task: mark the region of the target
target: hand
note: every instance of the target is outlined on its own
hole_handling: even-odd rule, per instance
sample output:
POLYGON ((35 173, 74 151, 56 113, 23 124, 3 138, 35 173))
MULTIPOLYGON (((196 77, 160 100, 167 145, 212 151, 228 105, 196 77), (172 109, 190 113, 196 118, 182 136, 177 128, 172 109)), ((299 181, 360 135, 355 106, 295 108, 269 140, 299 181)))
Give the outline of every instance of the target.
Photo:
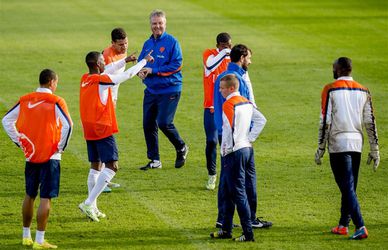
POLYGON ((152 74, 152 68, 144 67, 144 68, 140 70, 139 74, 143 74, 145 79, 149 74, 152 74))
POLYGON ((151 55, 153 51, 152 49, 144 58, 144 60, 145 58, 147 62, 154 62, 154 59, 151 55))
POLYGON ((144 72, 140 71, 140 73, 139 71, 137 75, 140 79, 144 80, 145 79, 145 75, 144 72))
POLYGON ((378 167, 380 160, 379 151, 370 151, 368 155, 367 164, 367 165, 371 165, 370 164, 373 159, 374 164, 373 166, 373 170, 376 171, 378 167))
POLYGON ((228 48, 223 49, 225 50, 227 56, 229 56, 231 51, 231 50, 232 49, 228 48))
POLYGON ((137 58, 135 54, 138 52, 135 52, 129 55, 129 56, 125 58, 126 63, 130 62, 134 62, 138 59, 137 58))
POLYGON ((325 149, 318 148, 315 154, 315 162, 317 165, 321 165, 322 161, 321 163, 321 158, 322 158, 325 152, 325 149))

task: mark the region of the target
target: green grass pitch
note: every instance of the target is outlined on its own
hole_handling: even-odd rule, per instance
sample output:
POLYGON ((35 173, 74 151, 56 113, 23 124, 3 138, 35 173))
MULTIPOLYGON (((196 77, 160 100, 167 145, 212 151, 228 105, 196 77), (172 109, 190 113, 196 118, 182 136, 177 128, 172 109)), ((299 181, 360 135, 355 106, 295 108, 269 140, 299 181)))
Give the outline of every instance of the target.
MULTIPOLYGON (((129 1, 125 0, 105 1, 85 1, 13 0, 0 2, 0 109, 1 117, 17 101, 18 97, 36 89, 39 72, 45 67, 51 68, 59 74, 59 86, 56 93, 66 99, 74 122, 74 131, 68 150, 63 154, 60 197, 54 200, 46 235, 47 239, 62 249, 365 249, 388 249, 388 171, 387 167, 388 109, 388 2, 381 0, 360 1, 256 0, 235 0, 129 1), (147 162, 142 127, 142 100, 144 87, 137 77, 121 85, 117 111, 120 133, 116 136, 120 153, 120 170, 114 180, 123 186, 110 194, 101 194, 98 207, 109 216, 98 223, 88 222, 76 207, 87 195, 86 179, 89 167, 78 111, 79 83, 81 75, 87 71, 84 61, 85 54, 92 50, 101 50, 110 43, 110 31, 119 25, 128 32, 129 52, 140 52, 143 42, 151 35, 148 16, 154 8, 161 8, 167 12, 167 31, 179 39, 184 55, 184 81, 182 96, 175 119, 176 127, 191 148, 186 166, 178 170, 174 168, 175 153, 172 146, 163 135, 159 136, 163 170, 141 172, 137 168, 147 162), (231 33, 233 44, 244 43, 253 50, 252 64, 249 69, 258 106, 269 121, 255 147, 258 196, 258 215, 275 223, 272 229, 255 231, 256 242, 244 244, 209 239, 209 234, 213 229, 217 213, 216 192, 207 191, 204 186, 207 179, 204 151, 202 72, 202 51, 215 46, 215 35, 225 31, 231 33), (314 162, 319 120, 320 92, 324 84, 332 81, 331 63, 341 55, 353 58, 354 78, 372 91, 380 142, 381 164, 376 174, 365 164, 368 146, 366 141, 362 160, 358 192, 363 215, 370 234, 367 240, 353 241, 329 233, 330 228, 338 223, 340 195, 331 173, 327 155, 323 159, 323 166, 317 167, 314 162)), ((24 193, 24 157, 0 128, 0 249, 21 249, 21 206, 24 193)), ((35 220, 31 229, 34 237, 36 226, 35 220)), ((236 229, 233 235, 238 236, 242 229, 236 229)))

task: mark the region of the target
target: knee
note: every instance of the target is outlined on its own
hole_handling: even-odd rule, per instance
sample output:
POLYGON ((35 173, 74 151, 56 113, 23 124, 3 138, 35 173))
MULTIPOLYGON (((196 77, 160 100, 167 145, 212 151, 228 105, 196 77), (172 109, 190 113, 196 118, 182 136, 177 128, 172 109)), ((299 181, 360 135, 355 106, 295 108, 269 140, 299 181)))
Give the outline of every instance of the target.
POLYGON ((212 147, 216 147, 218 142, 217 141, 215 138, 210 139, 206 140, 206 145, 212 147))
POLYGON ((40 208, 46 211, 50 211, 51 207, 51 199, 49 198, 41 198, 40 201, 40 208))
POLYGON ((112 162, 106 163, 106 167, 110 169, 115 172, 117 172, 119 168, 118 163, 118 161, 114 161, 112 162))
POLYGON ((101 171, 102 165, 102 163, 100 162, 91 162, 91 169, 93 169, 97 171, 101 171))
POLYGON ((34 202, 36 198, 36 195, 34 196, 27 194, 26 193, 24 201, 27 202, 34 202))
POLYGON ((164 122, 160 122, 160 124, 158 121, 158 126, 162 131, 167 130, 173 127, 174 125, 171 123, 164 122))

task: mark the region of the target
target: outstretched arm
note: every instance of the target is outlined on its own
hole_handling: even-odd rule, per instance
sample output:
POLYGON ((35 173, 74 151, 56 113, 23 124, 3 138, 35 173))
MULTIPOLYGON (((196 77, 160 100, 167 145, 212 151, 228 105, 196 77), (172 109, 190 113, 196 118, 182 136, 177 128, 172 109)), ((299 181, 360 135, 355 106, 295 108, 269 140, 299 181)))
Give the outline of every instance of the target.
POLYGON ((148 55, 143 59, 136 64, 125 71, 121 73, 113 75, 108 74, 110 78, 114 84, 119 84, 129 79, 134 77, 135 75, 139 73, 141 69, 145 66, 147 62, 155 60, 154 59, 151 55, 152 51, 150 51, 148 55))
POLYGON ((117 61, 113 62, 110 63, 105 66, 105 69, 103 73, 108 74, 114 74, 117 70, 122 68, 125 67, 126 63, 131 62, 133 62, 137 60, 135 53, 137 52, 133 53, 127 57, 117 61))

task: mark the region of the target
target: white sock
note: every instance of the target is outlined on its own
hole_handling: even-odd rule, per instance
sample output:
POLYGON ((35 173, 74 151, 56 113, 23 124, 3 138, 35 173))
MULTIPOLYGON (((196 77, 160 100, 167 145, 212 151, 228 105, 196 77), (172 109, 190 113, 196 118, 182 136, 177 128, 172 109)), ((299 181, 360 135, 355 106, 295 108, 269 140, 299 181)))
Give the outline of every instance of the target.
MULTIPOLYGON (((96 183, 97 180, 101 172, 93 169, 90 169, 87 182, 88 188, 88 194, 89 196, 91 192, 96 183)), ((93 204, 93 207, 97 207, 97 203, 96 200, 93 204)))
MULTIPOLYGON (((102 163, 101 168, 101 172, 105 167, 105 163, 102 163)), ((109 186, 110 181, 108 184, 109 186)))
POLYGON ((114 171, 108 168, 104 168, 97 180, 96 183, 93 188, 85 202, 86 205, 92 205, 96 201, 98 196, 99 196, 110 181, 113 177, 114 177, 115 173, 114 171))
MULTIPOLYGON (((101 168, 101 172, 105 167, 105 163, 102 163, 101 168)), ((110 181, 108 184, 109 186, 110 181)))
POLYGON ((44 240, 44 237, 45 231, 37 231, 39 230, 36 231, 35 242, 36 242, 40 244, 43 244, 44 240))
POLYGON ((31 235, 30 227, 23 227, 23 238, 32 238, 31 235))
POLYGON ((101 172, 93 169, 90 169, 87 181, 88 190, 88 194, 90 194, 90 193, 93 188, 94 187, 99 175, 100 175, 101 172))

